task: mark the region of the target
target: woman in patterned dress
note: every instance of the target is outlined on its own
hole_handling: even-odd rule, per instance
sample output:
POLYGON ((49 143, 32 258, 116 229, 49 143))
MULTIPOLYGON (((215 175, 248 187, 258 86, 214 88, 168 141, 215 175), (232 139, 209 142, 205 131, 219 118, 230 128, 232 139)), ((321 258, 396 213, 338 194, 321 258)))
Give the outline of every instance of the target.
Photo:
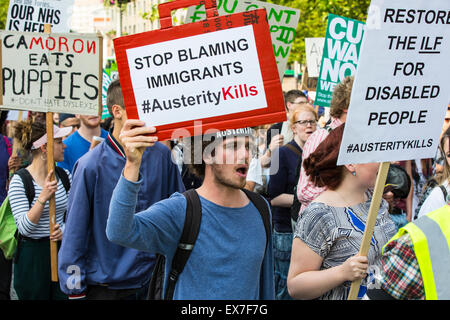
POLYGON ((312 299, 341 300, 347 299, 351 282, 358 279, 363 279, 358 297, 362 298, 371 280, 371 276, 375 276, 381 271, 379 261, 382 254, 382 248, 396 232, 396 227, 389 215, 387 202, 383 200, 379 211, 369 252, 368 257, 358 256, 371 201, 371 194, 368 190, 374 187, 377 175, 379 163, 336 165, 345 124, 333 130, 329 135, 308 158, 303 160, 303 165, 307 173, 318 187, 326 186, 327 190, 318 196, 306 209, 298 221, 294 235, 290 267, 288 277, 288 289, 291 296, 296 299, 312 299))

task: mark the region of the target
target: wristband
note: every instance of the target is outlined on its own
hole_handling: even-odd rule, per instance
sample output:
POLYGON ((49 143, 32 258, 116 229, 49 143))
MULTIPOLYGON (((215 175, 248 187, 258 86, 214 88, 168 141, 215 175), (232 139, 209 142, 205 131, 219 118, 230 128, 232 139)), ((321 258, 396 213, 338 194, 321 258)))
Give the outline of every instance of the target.
POLYGON ((38 198, 37 197, 37 202, 38 202, 43 206, 45 206, 45 202, 43 202, 38 198))

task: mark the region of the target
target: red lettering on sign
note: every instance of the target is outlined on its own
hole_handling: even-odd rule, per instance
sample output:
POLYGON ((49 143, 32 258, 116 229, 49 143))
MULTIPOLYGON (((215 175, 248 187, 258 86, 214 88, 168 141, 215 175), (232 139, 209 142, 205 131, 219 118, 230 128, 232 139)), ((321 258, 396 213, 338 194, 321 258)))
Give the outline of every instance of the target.
POLYGON ((239 85, 232 85, 226 88, 224 86, 222 89, 222 95, 224 100, 242 98, 250 96, 254 96, 258 94, 257 86, 253 86, 247 87, 247 84, 241 84, 239 85))
POLYGON ((90 44, 88 40, 86 47, 87 47, 87 52, 88 54, 91 53, 92 50, 94 55, 95 54, 96 48, 96 42, 94 41, 93 40, 90 44))
POLYGON ((64 52, 68 53, 72 50, 76 53, 80 53, 85 52, 88 54, 96 54, 96 41, 92 39, 92 41, 80 39, 73 39, 71 44, 68 44, 69 39, 66 37, 58 37, 57 41, 54 37, 49 37, 45 39, 42 37, 33 37, 30 42, 29 49, 33 49, 34 46, 39 46, 43 50, 48 49, 46 50, 53 51, 57 50, 60 52, 64 52))
POLYGON ((38 38, 34 37, 31 39, 30 48, 31 49, 32 49, 34 44, 39 45, 39 43, 42 50, 44 49, 44 45, 41 37, 38 38))
POLYGON ((69 52, 69 48, 67 44, 67 38, 65 37, 60 37, 59 40, 59 50, 61 53, 62 49, 63 44, 64 45, 66 49, 66 52, 69 52))

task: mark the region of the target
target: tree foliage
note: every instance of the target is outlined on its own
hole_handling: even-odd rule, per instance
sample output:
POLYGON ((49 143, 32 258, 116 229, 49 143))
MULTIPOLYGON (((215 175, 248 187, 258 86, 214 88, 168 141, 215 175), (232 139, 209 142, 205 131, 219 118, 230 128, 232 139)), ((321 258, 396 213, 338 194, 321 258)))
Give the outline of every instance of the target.
MULTIPOLYGON (((330 13, 361 21, 365 21, 367 16, 367 11, 370 4, 370 0, 283 0, 265 0, 267 1, 276 4, 298 9, 300 10, 300 18, 292 48, 289 58, 289 62, 297 61, 303 64, 306 62, 304 38, 312 37, 323 37, 325 36, 328 19, 328 14, 330 13)), ((142 14, 144 19, 153 20, 157 18, 157 5, 153 5, 150 11, 142 14)), ((118 5, 124 3, 131 2, 126 0, 104 0, 105 6, 118 5)))
POLYGON ((297 61, 303 64, 306 62, 305 49, 305 44, 304 39, 311 37, 325 37, 328 20, 328 14, 330 13, 361 21, 365 21, 367 16, 367 11, 370 4, 370 0, 287 0, 268 0, 268 2, 293 8, 300 9, 300 18, 292 48, 289 58, 289 62, 297 61))
POLYGON ((7 16, 9 5, 9 1, 7 0, 0 0, 0 29, 5 29, 6 25, 7 16))

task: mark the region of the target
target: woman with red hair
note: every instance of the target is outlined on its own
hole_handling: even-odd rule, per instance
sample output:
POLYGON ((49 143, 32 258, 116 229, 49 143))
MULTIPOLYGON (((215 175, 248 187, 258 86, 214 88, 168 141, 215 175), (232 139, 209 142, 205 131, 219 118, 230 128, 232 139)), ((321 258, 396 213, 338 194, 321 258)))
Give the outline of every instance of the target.
POLYGON ((379 163, 336 165, 345 124, 331 131, 327 137, 309 157, 303 160, 303 165, 307 174, 317 187, 328 188, 312 202, 298 219, 293 241, 291 261, 288 277, 288 289, 291 296, 296 299, 325 299, 340 300, 347 299, 351 282, 357 279, 362 279, 362 286, 358 298, 363 297, 368 282, 367 275, 368 271, 376 272, 379 265, 379 259, 382 254, 382 248, 396 232, 396 228, 389 215, 387 202, 383 200, 377 219, 368 257, 358 256, 362 240, 371 200, 371 193, 367 190, 374 187, 379 165, 379 163))

